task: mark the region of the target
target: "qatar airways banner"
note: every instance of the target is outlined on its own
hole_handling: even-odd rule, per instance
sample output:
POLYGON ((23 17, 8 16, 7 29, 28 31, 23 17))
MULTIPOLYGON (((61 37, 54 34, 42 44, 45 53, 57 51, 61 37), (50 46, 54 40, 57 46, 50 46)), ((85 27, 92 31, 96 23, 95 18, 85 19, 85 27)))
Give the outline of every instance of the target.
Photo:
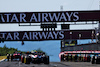
POLYGON ((0 37, 4 38, 5 41, 35 41, 48 40, 60 40, 64 39, 64 31, 21 31, 17 32, 0 32, 0 37))
POLYGON ((61 30, 59 31, 20 31, 6 32, 0 32, 0 38, 4 38, 5 41, 34 41, 49 40, 64 40, 68 39, 66 40, 71 39, 71 40, 74 39, 92 39, 90 38, 94 39, 95 37, 95 33, 94 35, 92 32, 94 31, 94 33, 96 32, 94 30, 62 30, 64 31, 61 30), (81 34, 81 37, 79 37, 79 34, 81 34), (70 34, 71 31, 72 34, 70 34))
POLYGON ((53 12, 55 11, 49 12, 4 12, 0 13, 0 23, 33 23, 48 22, 72 22, 87 21, 100 21, 100 10, 97 10, 93 11, 57 11, 53 12))

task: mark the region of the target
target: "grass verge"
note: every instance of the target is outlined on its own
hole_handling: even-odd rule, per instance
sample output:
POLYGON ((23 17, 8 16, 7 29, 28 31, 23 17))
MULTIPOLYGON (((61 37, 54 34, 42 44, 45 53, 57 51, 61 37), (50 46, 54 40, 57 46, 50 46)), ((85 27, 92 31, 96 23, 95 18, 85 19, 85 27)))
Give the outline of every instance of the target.
POLYGON ((8 58, 5 56, 0 56, 0 60, 8 58))

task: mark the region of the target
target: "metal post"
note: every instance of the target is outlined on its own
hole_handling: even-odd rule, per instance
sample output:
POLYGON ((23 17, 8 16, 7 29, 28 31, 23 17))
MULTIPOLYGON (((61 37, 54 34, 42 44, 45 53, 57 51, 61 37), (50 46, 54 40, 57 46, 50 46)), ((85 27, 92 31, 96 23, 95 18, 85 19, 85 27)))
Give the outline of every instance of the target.
MULTIPOLYGON (((100 31, 100 21, 99 19, 98 31, 99 33, 100 31)), ((99 11, 100 9, 100 0, 99 2, 99 11)))
POLYGON ((92 36, 91 41, 93 44, 94 40, 93 42, 94 35, 94 31, 92 31, 92 35, 90 36, 92 36))
POLYGON ((80 43, 81 33, 80 35, 79 33, 79 45, 80 43))
POLYGON ((99 33, 100 31, 100 22, 99 20, 98 31, 99 33))
POLYGON ((72 38, 72 32, 70 32, 70 41, 72 38))
MULTIPOLYGON (((98 28, 98 32, 100 33, 100 19, 99 21, 98 28)), ((99 2, 99 11, 100 9, 100 0, 99 2)), ((98 44, 97 45, 97 51, 98 49, 98 44)), ((98 38, 98 43, 100 42, 98 38)), ((100 34, 98 35, 100 36, 100 34)))
POLYGON ((55 27, 54 30, 55 32, 55 27))
MULTIPOLYGON (((62 12, 63 10, 63 6, 61 4, 60 9, 62 12)), ((63 23, 64 25, 64 22, 63 23)))
POLYGON ((95 28, 95 34, 96 44, 98 40, 97 37, 97 31, 98 33, 97 28, 95 28))
POLYGON ((63 10, 63 6, 61 4, 60 9, 62 12, 63 10))

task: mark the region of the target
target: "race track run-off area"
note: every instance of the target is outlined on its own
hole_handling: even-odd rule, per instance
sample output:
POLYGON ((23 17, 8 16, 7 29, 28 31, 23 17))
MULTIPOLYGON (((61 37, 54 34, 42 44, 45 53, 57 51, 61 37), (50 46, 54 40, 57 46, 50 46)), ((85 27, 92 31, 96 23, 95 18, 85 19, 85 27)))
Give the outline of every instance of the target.
POLYGON ((34 63, 26 64, 22 63, 19 61, 11 61, 13 62, 9 61, 2 61, 4 62, 0 62, 0 67, 100 67, 100 64, 92 64, 89 62, 50 62, 50 64, 42 64, 44 63, 38 64, 32 64, 34 63))

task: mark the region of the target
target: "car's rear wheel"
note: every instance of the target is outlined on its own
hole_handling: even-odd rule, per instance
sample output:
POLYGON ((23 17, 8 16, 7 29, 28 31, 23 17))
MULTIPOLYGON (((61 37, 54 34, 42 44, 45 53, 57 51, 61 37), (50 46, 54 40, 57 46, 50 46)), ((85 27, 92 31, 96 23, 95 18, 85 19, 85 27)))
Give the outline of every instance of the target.
POLYGON ((49 56, 45 56, 47 57, 44 57, 44 64, 49 64, 49 56))
POLYGON ((25 60, 26 60, 25 64, 30 64, 30 57, 26 57, 25 60))

